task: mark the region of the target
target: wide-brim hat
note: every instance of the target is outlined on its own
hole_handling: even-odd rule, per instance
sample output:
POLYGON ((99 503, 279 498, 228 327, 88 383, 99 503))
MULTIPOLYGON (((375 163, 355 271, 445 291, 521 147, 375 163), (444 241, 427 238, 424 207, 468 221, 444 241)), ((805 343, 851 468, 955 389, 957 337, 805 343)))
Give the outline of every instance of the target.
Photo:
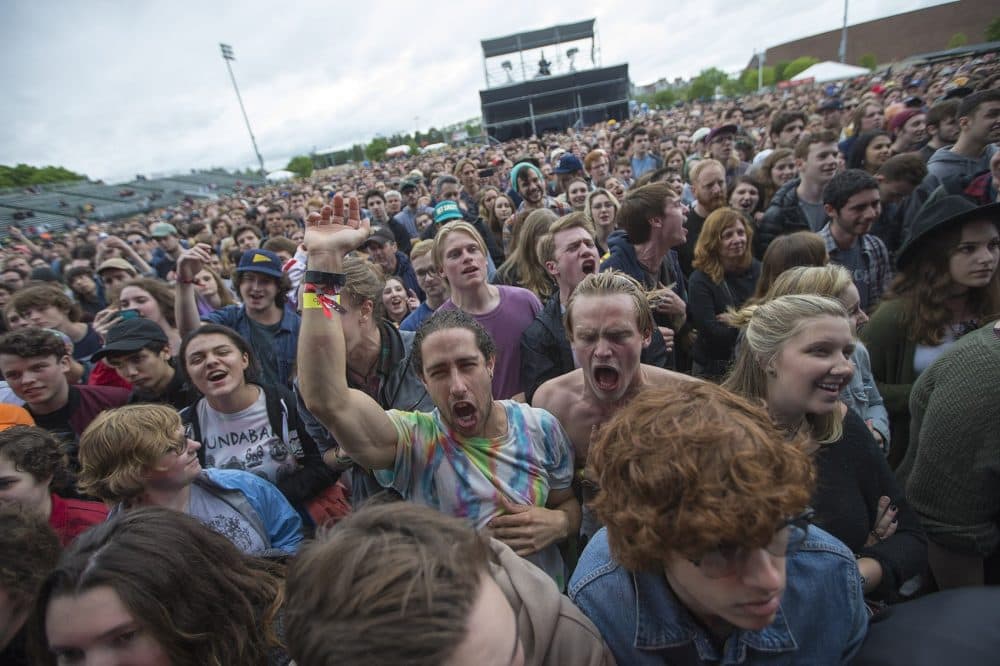
POLYGON ((897 268, 901 270, 912 260, 918 248, 929 242, 942 231, 973 220, 987 219, 1000 225, 1000 203, 996 202, 978 206, 966 197, 958 195, 947 195, 943 185, 934 191, 917 213, 912 226, 912 233, 899 249, 896 256, 897 268))

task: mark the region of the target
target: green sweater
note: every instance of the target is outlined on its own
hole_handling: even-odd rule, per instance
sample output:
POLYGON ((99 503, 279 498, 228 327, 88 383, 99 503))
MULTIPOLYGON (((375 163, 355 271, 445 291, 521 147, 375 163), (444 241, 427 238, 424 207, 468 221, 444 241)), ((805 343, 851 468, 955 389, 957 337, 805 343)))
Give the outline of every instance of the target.
POLYGON ((895 467, 901 462, 907 448, 910 416, 909 405, 911 389, 916 378, 913 363, 917 343, 909 338, 903 323, 903 302, 899 298, 882 302, 872 315, 870 321, 861 329, 860 336, 869 351, 872 371, 889 416, 892 441, 889 458, 890 466, 895 467))
POLYGON ((911 438, 907 453, 897 473, 909 502, 920 516, 928 537, 945 548, 967 555, 989 557, 1000 545, 1000 379, 1000 340, 991 324, 965 336, 928 368, 913 385, 910 408, 912 413, 911 438))

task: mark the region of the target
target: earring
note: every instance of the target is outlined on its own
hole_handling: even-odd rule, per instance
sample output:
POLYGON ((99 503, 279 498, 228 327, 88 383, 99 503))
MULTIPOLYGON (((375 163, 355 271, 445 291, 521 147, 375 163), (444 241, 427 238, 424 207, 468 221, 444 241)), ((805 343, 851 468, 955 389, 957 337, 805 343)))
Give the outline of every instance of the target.
POLYGON ((769 366, 766 371, 766 374, 772 377, 776 377, 777 375, 776 370, 772 367, 769 366))

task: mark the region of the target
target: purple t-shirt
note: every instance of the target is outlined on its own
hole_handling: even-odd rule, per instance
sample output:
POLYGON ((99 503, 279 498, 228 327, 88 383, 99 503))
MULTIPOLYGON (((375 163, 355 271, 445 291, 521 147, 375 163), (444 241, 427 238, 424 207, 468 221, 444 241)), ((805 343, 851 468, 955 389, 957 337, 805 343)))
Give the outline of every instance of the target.
MULTIPOLYGON (((494 341, 496 348, 496 360, 492 385, 493 398, 499 400, 508 399, 523 391, 520 375, 520 342, 523 332, 533 321, 542 308, 542 304, 533 292, 523 288, 503 285, 497 285, 500 297, 499 305, 492 312, 473 316, 486 330, 494 341)), ((450 298, 442 305, 441 309, 458 309, 450 298)))

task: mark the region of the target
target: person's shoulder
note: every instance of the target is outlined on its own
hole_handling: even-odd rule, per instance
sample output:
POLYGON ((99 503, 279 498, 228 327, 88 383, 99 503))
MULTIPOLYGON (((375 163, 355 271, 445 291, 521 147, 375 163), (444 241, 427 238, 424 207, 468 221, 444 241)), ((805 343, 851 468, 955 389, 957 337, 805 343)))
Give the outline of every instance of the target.
POLYGON ((99 385, 75 385, 74 387, 83 394, 91 396, 100 401, 117 406, 127 404, 131 394, 131 390, 120 387, 99 385))
POLYGON ((641 367, 647 387, 656 387, 686 385, 694 386, 704 381, 695 377, 671 370, 648 364, 642 364, 641 367))
POLYGON ((816 525, 810 525, 805 539, 798 551, 789 558, 789 562, 800 561, 805 557, 815 557, 820 566, 835 568, 848 564, 856 569, 856 558, 843 542, 816 525))
POLYGON ((541 384, 535 392, 531 405, 553 413, 560 411, 577 396, 583 383, 583 371, 579 368, 552 378, 541 384))
POLYGON ((602 527, 588 542, 571 577, 568 587, 568 594, 574 601, 590 587, 620 587, 626 580, 631 588, 631 575, 622 565, 615 561, 611 553, 607 537, 607 529, 602 527))
POLYGON ((220 323, 230 325, 225 322, 234 322, 243 312, 245 307, 241 304, 231 304, 202 315, 200 318, 203 321, 214 323, 220 323))
POLYGON ((251 489, 256 491, 270 493, 271 491, 278 492, 277 488, 268 481, 252 473, 241 470, 233 469, 207 468, 203 470, 202 476, 216 486, 224 489, 245 491, 251 489))

